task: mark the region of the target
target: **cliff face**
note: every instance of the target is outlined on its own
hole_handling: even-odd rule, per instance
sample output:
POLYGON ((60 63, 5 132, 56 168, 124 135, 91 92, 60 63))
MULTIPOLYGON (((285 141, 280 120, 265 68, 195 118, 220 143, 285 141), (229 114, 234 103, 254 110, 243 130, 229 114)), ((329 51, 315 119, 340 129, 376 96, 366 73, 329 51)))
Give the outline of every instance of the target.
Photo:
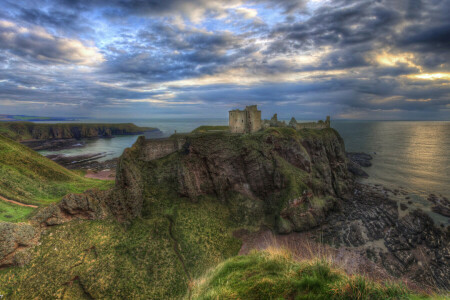
MULTIPOLYGON (((111 205, 121 219, 151 214, 163 202, 162 198, 186 197, 195 202, 205 197, 210 197, 227 204, 235 218, 250 224, 265 222, 276 227, 280 232, 301 231, 317 225, 330 209, 335 208, 336 198, 342 197, 349 192, 350 177, 347 171, 344 144, 338 133, 332 129, 298 132, 289 128, 276 128, 250 135, 239 135, 224 133, 196 134, 172 137, 174 153, 164 156, 167 152, 161 153, 162 158, 156 159, 158 147, 165 151, 167 147, 160 147, 154 142, 140 138, 132 148, 126 150, 120 160, 117 171, 116 186, 114 201, 111 205)), ((168 141, 160 141, 166 145, 168 141)))
POLYGON ((115 135, 121 135, 140 134, 147 131, 158 130, 154 128, 139 127, 131 123, 113 124, 62 123, 56 124, 40 124, 29 122, 2 122, 0 125, 0 133, 8 137, 19 141, 31 139, 36 140, 63 139, 75 139, 97 137, 111 137, 115 135))

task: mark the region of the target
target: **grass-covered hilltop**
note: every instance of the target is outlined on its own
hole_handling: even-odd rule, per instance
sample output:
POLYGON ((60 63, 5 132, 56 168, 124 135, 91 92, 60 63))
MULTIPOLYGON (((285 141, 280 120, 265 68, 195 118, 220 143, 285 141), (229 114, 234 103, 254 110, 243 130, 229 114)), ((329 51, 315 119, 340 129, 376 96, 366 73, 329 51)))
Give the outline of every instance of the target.
POLYGON ((7 299, 291 299, 378 299, 417 298, 422 296, 402 285, 350 275, 332 263, 318 259, 299 259, 280 250, 254 252, 241 256, 237 256, 242 249, 245 235, 256 233, 262 229, 271 231, 277 235, 305 231, 318 226, 333 212, 339 211, 342 199, 351 196, 353 179, 347 170, 347 162, 343 140, 336 131, 330 128, 297 130, 286 127, 272 127, 249 134, 232 134, 226 128, 203 127, 189 134, 177 134, 167 139, 148 140, 141 136, 132 147, 125 150, 118 163, 115 186, 108 191, 91 190, 82 194, 71 194, 63 197, 61 201, 39 209, 25 223, 0 223, 0 293, 7 299))

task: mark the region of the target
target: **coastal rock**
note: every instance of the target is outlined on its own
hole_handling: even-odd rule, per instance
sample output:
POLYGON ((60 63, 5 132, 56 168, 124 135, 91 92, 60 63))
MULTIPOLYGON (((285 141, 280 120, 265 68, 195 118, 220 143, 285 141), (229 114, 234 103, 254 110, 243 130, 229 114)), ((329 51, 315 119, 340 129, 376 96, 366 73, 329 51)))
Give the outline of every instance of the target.
POLYGON ((99 162, 98 159, 105 157, 107 154, 105 151, 100 153, 95 153, 70 156, 61 154, 55 154, 47 155, 46 157, 65 167, 69 169, 89 169, 93 170, 98 171, 106 169, 115 169, 117 166, 118 158, 108 160, 99 162))
POLYGON ((430 194, 427 199, 429 201, 433 203, 434 204, 432 208, 432 210, 436 213, 440 214, 447 217, 450 217, 450 202, 447 198, 443 196, 439 197, 434 194, 430 194))
POLYGON ((369 167, 372 165, 371 160, 374 158, 369 154, 361 152, 347 152, 346 154, 347 158, 362 167, 369 167))
POLYGON ((68 138, 66 139, 60 139, 38 140, 29 140, 21 141, 21 145, 22 144, 36 151, 43 150, 51 149, 52 150, 60 150, 73 148, 78 147, 82 147, 86 144, 82 141, 78 140, 74 138, 68 138))
POLYGON ((368 257, 375 262, 379 262, 394 276, 405 276, 413 279, 420 283, 445 289, 450 289, 450 279, 448 275, 450 271, 450 252, 449 231, 438 228, 427 214, 420 210, 415 210, 401 218, 398 213, 397 203, 388 198, 387 194, 380 192, 379 188, 361 184, 356 184, 353 198, 343 201, 342 208, 339 213, 333 213, 328 216, 325 224, 317 229, 317 233, 322 240, 337 247, 343 246, 367 249, 368 257))
POLYGON ((361 167, 360 165, 353 161, 349 160, 348 165, 348 171, 355 175, 355 176, 359 177, 368 178, 369 176, 361 167))
POLYGON ((354 175, 358 177, 368 178, 370 176, 361 168, 364 167, 369 167, 373 164, 371 164, 370 160, 372 160, 372 156, 369 154, 364 153, 360 152, 346 152, 346 155, 349 161, 348 162, 348 171, 352 173, 354 175))
POLYGON ((88 220, 101 219, 105 218, 111 214, 107 204, 107 200, 109 195, 109 191, 89 190, 81 194, 71 194, 64 196, 60 202, 49 206, 38 211, 36 215, 31 219, 32 223, 42 227, 57 225, 67 222, 73 219, 84 219, 88 220))

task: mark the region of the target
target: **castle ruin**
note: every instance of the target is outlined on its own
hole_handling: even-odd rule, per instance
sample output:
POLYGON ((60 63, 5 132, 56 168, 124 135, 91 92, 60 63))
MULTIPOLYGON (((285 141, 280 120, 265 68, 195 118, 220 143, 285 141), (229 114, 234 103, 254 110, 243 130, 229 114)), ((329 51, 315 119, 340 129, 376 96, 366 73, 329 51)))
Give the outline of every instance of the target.
POLYGON ((229 111, 229 128, 232 133, 251 133, 271 127, 290 127, 297 130, 306 129, 319 129, 330 128, 330 118, 328 115, 325 121, 320 120, 317 122, 298 122, 293 117, 287 125, 285 121, 279 121, 276 114, 269 120, 261 120, 261 111, 257 109, 257 105, 252 105, 250 106, 246 106, 245 110, 240 110, 238 109, 229 111))
POLYGON ((252 105, 250 106, 246 106, 245 110, 240 110, 238 109, 229 111, 229 128, 232 133, 252 133, 258 131, 262 128, 261 121, 261 111, 257 109, 257 105, 252 105))

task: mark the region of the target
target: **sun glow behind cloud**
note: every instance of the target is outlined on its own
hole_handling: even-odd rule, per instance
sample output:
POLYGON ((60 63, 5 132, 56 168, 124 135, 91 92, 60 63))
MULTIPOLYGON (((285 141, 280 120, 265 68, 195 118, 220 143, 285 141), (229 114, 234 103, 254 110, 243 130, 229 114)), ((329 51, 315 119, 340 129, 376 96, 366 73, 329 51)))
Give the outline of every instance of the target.
POLYGON ((419 74, 415 74, 409 75, 406 77, 413 79, 433 80, 450 80, 450 73, 423 73, 419 74))

